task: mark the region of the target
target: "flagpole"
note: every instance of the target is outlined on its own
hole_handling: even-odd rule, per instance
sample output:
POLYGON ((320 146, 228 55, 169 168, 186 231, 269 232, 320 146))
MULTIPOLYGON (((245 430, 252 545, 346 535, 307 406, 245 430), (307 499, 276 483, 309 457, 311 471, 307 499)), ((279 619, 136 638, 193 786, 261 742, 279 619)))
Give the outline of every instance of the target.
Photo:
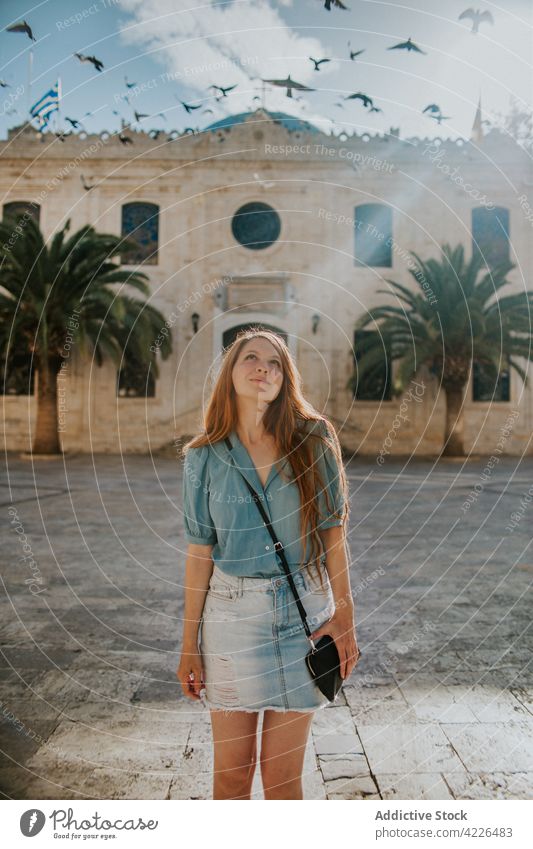
POLYGON ((61 107, 61 98, 62 94, 61 77, 58 76, 58 108, 57 113, 58 131, 62 134, 61 115, 60 111, 61 107))
MULTIPOLYGON (((33 57, 33 51, 34 50, 30 49, 28 55, 28 74, 27 97, 27 114, 30 115, 31 97, 31 84, 33 57)), ((31 121, 31 116, 29 120, 31 121)))

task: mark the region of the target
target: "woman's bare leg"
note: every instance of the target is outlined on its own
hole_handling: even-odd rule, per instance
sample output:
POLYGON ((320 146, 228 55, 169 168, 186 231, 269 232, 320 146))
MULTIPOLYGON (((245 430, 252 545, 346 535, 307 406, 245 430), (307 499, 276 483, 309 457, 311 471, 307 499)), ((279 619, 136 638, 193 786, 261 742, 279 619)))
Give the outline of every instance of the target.
POLYGON ((251 791, 257 758, 257 747, 256 738, 258 718, 258 712, 253 712, 218 709, 210 709, 214 746, 214 764, 213 799, 250 799, 251 791))
POLYGON ((314 716, 314 711, 305 712, 291 711, 286 712, 265 710, 263 722, 260 759, 262 780, 265 799, 303 799, 302 776, 304 757, 309 733, 314 716))

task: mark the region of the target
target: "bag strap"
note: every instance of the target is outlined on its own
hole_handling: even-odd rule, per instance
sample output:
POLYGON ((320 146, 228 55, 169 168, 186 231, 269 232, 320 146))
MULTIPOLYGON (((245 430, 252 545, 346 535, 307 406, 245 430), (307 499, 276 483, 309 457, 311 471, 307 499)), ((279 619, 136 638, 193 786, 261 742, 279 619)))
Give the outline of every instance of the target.
MULTIPOLYGON (((282 543, 277 538, 269 518, 259 497, 254 489, 239 469, 237 469, 243 478, 261 514, 264 523, 268 530, 274 544, 274 549, 279 556, 295 599, 298 610, 302 619, 306 635, 310 640, 314 648, 314 644, 310 636, 311 632, 307 622, 307 615, 299 596, 293 579, 292 574, 287 562, 282 543)), ((229 438, 226 436, 225 441, 228 448, 231 452, 233 447, 229 438)), ((236 467, 232 456, 232 461, 236 467)))

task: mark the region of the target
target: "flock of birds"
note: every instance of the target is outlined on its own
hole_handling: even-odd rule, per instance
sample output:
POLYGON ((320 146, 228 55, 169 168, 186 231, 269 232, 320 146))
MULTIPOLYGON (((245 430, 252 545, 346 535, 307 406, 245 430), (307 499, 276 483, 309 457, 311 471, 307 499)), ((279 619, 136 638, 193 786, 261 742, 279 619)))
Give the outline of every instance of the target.
MULTIPOLYGON (((117 110, 111 111, 122 119, 122 130, 116 134, 123 145, 133 144, 133 139, 125 133, 132 125, 150 117, 160 117, 167 120, 163 112, 153 115, 139 112, 132 106, 127 93, 120 96, 133 111, 134 119, 127 122, 117 110)), ((458 16, 458 20, 471 22, 471 34, 477 34, 482 23, 494 24, 493 15, 487 10, 468 8, 458 16)), ((309 92, 317 90, 298 82, 289 75, 283 79, 261 78, 262 82, 277 87, 285 88, 287 98, 293 98, 293 91, 302 92, 309 92)), ((343 101, 360 101, 363 107, 370 112, 383 113, 382 109, 374 104, 373 98, 360 90, 344 96, 343 101)), ((440 125, 442 121, 449 120, 451 116, 443 114, 440 106, 434 102, 422 109, 422 113, 433 119, 440 125)), ((427 55, 427 52, 409 38, 391 46, 386 50, 399 50, 427 55)), ((6 32, 26 34, 31 41, 36 41, 28 21, 24 20, 6 27, 6 32)), ((98 72, 102 72, 105 64, 95 56, 76 52, 72 55, 81 63, 89 63, 98 72)), ((213 91, 217 103, 239 86, 235 84, 229 86, 211 85, 207 91, 213 91)), ((58 132, 54 134, 62 141, 77 129, 86 130, 81 120, 65 116, 65 120, 72 128, 69 133, 58 132)), ((189 103, 174 95, 188 115, 203 107, 203 103, 189 103)), ((344 10, 350 10, 341 0, 325 0, 324 7, 328 12, 333 8, 344 10)), ((309 56, 309 60, 313 63, 315 72, 320 72, 322 65, 332 61, 329 57, 317 58, 309 56)), ((350 60, 354 61, 365 52, 365 48, 353 50, 349 41, 348 50, 350 60)), ((127 75, 124 79, 127 91, 135 88, 137 83, 129 81, 127 75)), ((148 134, 155 139, 164 131, 153 128, 148 134)), ((200 133, 199 128, 186 127, 184 133, 200 133)), ((214 114, 212 109, 206 107, 201 114, 214 114)), ((0 79, 0 87, 7 88, 10 84, 0 79)), ((344 102, 335 102, 335 107, 344 108, 344 102)), ((7 114, 15 113, 17 109, 7 109, 7 114)), ((254 96, 253 101, 261 101, 260 96, 254 96)), ((94 113, 87 112, 84 117, 90 116, 94 113)), ((86 190, 93 187, 83 184, 86 190)), ((301 96, 293 99, 303 100, 301 96)))

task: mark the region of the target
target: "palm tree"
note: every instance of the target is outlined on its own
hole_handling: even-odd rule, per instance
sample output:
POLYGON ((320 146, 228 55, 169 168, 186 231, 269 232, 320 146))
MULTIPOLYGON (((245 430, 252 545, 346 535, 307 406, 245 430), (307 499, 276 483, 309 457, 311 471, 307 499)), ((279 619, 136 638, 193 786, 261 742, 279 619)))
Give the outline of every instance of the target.
MULTIPOLYGON (((515 266, 507 259, 479 274, 484 262, 481 252, 477 253, 466 263, 462 244, 453 249, 447 244, 442 247, 442 260, 430 259, 425 262, 413 251, 409 269, 419 290, 412 291, 393 280, 387 280, 401 305, 397 306, 382 305, 371 309, 355 323, 355 332, 376 321, 379 329, 367 331, 357 362, 357 372, 349 379, 348 388, 355 392, 358 376, 377 381, 383 378, 384 350, 389 350, 391 360, 400 360, 398 371, 392 386, 392 395, 400 395, 424 363, 439 379, 446 396, 446 421, 443 454, 457 456, 464 455, 463 434, 463 410, 464 388, 468 381, 472 363, 477 363, 488 378, 495 383, 502 368, 502 359, 506 358, 527 386, 526 373, 512 357, 533 359, 532 338, 533 292, 524 291, 502 297, 498 292, 511 283, 505 277, 515 266)), ((390 294, 389 290, 376 290, 381 293, 390 294)))
MULTIPOLYGON (((165 321, 163 314, 143 300, 113 290, 114 284, 126 284, 148 298, 150 292, 147 275, 139 271, 129 271, 112 261, 113 257, 133 247, 133 243, 115 235, 98 233, 88 224, 66 239, 66 234, 70 227, 70 219, 46 244, 38 224, 30 217, 17 218, 6 217, 0 224, 0 357, 7 368, 13 353, 29 355, 38 371, 38 396, 37 419, 33 453, 57 453, 61 451, 58 432, 57 377, 68 353, 66 344, 73 315, 78 326, 72 333, 81 355, 92 355, 99 366, 109 357, 119 367, 127 346, 128 354, 153 370, 156 378, 159 373, 155 352, 150 350, 165 321)), ((162 358, 166 359, 172 350, 169 333, 160 346, 162 358)))

